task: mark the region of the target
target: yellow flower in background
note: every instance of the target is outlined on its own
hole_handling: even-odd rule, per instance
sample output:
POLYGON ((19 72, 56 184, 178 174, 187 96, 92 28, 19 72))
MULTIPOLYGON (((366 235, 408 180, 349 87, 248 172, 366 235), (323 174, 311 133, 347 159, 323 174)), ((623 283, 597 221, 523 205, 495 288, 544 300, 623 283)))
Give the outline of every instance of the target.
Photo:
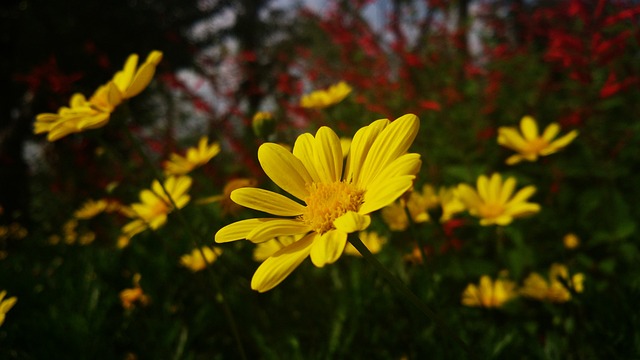
POLYGON ((296 141, 292 153, 278 144, 266 143, 259 148, 258 157, 263 169, 275 184, 300 201, 293 200, 277 193, 257 188, 241 188, 231 192, 231 199, 240 205, 281 217, 242 220, 224 227, 215 234, 215 242, 222 243, 243 239, 258 243, 284 235, 305 235, 301 239, 281 249, 263 262, 252 277, 251 288, 261 292, 268 291, 280 283, 308 256, 317 268, 335 262, 343 253, 349 233, 360 231, 368 227, 371 220, 369 214, 386 206, 394 201, 410 188, 421 164, 420 154, 406 153, 418 132, 419 120, 415 115, 407 114, 391 122, 385 119, 376 121, 358 131, 354 136, 349 156, 344 165, 340 140, 333 130, 327 127, 321 127, 314 136, 308 133, 300 135, 296 141))
POLYGON ((339 83, 331 86, 325 90, 318 90, 303 96, 300 102, 301 107, 319 109, 324 108, 339 103, 352 92, 352 88, 345 82, 339 82, 339 83))
POLYGON ((438 194, 438 197, 442 211, 440 221, 443 222, 449 221, 454 215, 459 213, 465 210, 466 208, 464 204, 460 199, 458 194, 458 190, 454 187, 450 188, 444 187, 440 187, 438 194))
POLYGON ((244 187, 253 187, 257 184, 257 180, 252 178, 238 178, 236 179, 229 180, 223 189, 223 194, 200 199, 196 203, 201 205, 216 202, 220 202, 222 209, 224 215, 234 215, 244 208, 232 201, 230 197, 232 192, 237 189, 244 187))
POLYGON ((570 277, 566 266, 559 264, 552 264, 549 271, 549 279, 547 280, 537 273, 532 273, 524 280, 524 284, 520 291, 521 295, 541 301, 548 301, 557 303, 568 302, 571 298, 571 291, 564 285, 560 279, 562 279, 577 293, 581 293, 583 290, 584 275, 580 272, 570 277))
POLYGON ((16 297, 12 297, 5 299, 6 293, 7 292, 3 290, 0 294, 0 326, 3 324, 7 313, 15 304, 17 302, 17 298, 16 297))
MULTIPOLYGON (((363 243, 372 254, 380 253, 383 245, 387 243, 387 238, 381 236, 375 232, 360 232, 358 236, 363 243)), ((345 254, 355 256, 362 256, 358 250, 350 243, 347 243, 344 252, 345 254)))
POLYGON ((34 130, 34 134, 48 133, 47 140, 51 142, 58 140, 70 134, 101 127, 105 125, 109 121, 110 113, 95 108, 82 94, 76 93, 71 98, 69 107, 61 107, 57 114, 49 113, 44 113, 37 115, 34 130))
POLYGON ((87 220, 93 218, 102 213, 122 212, 126 212, 127 211, 122 209, 122 205, 116 201, 112 200, 104 199, 100 199, 96 200, 90 199, 85 202, 74 214, 74 217, 77 219, 87 220))
POLYGON ((387 225, 391 231, 403 231, 407 229, 409 225, 409 218, 405 209, 405 201, 401 199, 401 200, 388 205, 381 210, 381 215, 383 220, 387 225))
POLYGON ((511 281, 503 279, 496 279, 494 282, 488 275, 483 275, 478 285, 472 284, 468 284, 462 295, 462 304, 466 306, 475 307, 494 308, 498 308, 508 301, 516 297, 517 293, 515 290, 515 283, 511 281))
POLYGON ((180 257, 180 261, 181 265, 189 269, 193 272, 196 272, 204 269, 208 264, 212 264, 218 257, 222 253, 222 249, 206 246, 204 246, 199 249, 192 250, 190 254, 186 254, 180 257))
POLYGON ((477 191, 467 184, 462 184, 458 186, 458 196, 468 210, 470 214, 480 218, 480 224, 486 226, 494 224, 503 226, 511 223, 513 219, 537 213, 540 209, 539 205, 535 203, 530 203, 526 200, 535 193, 536 189, 534 186, 528 186, 520 190, 514 195, 514 191, 516 184, 515 178, 509 177, 503 184, 501 174, 494 173, 490 179, 485 175, 481 175, 477 181, 477 191))
POLYGON ((266 138, 270 136, 275 131, 276 125, 275 119, 272 113, 267 111, 260 111, 255 113, 252 119, 252 128, 256 136, 260 138, 266 138))
POLYGON ((410 193, 406 204, 412 220, 416 223, 421 223, 430 221, 428 210, 437 207, 439 204, 439 200, 437 195, 433 186, 429 184, 424 184, 421 192, 414 191, 410 193))
POLYGON ((565 248, 568 249, 573 249, 577 248, 580 244, 580 240, 576 234, 572 233, 567 233, 563 238, 563 243, 565 248))
POLYGON ((542 135, 540 137, 537 123, 533 117, 525 116, 521 119, 520 126, 520 134, 515 127, 500 127, 498 130, 498 143, 519 153, 509 157, 506 161, 507 164, 513 165, 525 160, 532 162, 537 160, 538 156, 546 156, 555 153, 569 144, 577 137, 578 131, 574 130, 554 141, 560 130, 560 125, 556 123, 552 123, 546 127, 542 135))
POLYGON ((182 156, 178 154, 172 153, 169 160, 164 163, 164 172, 166 176, 175 175, 186 175, 194 169, 207 163, 220 152, 221 149, 218 143, 208 144, 208 137, 202 137, 199 142, 197 147, 192 147, 187 149, 186 156, 182 156))
POLYGON ((296 235, 287 235, 279 236, 273 239, 264 242, 258 243, 254 249, 253 254, 253 259, 260 262, 265 260, 275 253, 279 250, 301 239, 303 236, 301 233, 296 235))
POLYGON ((123 308, 128 310, 134 307, 136 303, 144 306, 149 303, 149 298, 143 291, 139 283, 141 278, 141 274, 135 274, 133 278, 133 283, 134 287, 122 290, 119 295, 123 308))
POLYGON ((34 130, 34 134, 48 133, 47 139, 52 142, 71 134, 102 127, 108 123, 111 114, 117 106, 125 100, 138 94, 147 87, 153 77, 156 67, 162 58, 162 53, 158 51, 152 51, 142 65, 138 67, 138 55, 134 54, 130 55, 125 64, 123 69, 115 74, 111 81, 99 87, 88 101, 83 94, 75 93, 70 100, 70 107, 61 107, 57 114, 49 113, 44 113, 37 115, 34 130))
MULTIPOLYGON (((135 219, 124 226, 122 231, 124 235, 130 238, 148 228, 155 230, 166 223, 167 215, 173 211, 173 205, 165 193, 160 183, 154 179, 151 190, 147 189, 140 192, 140 203, 134 203, 131 206, 135 219)), ((191 197, 187 194, 193 180, 187 176, 176 177, 172 176, 165 180, 164 186, 179 209, 183 208, 189 201, 191 197)))

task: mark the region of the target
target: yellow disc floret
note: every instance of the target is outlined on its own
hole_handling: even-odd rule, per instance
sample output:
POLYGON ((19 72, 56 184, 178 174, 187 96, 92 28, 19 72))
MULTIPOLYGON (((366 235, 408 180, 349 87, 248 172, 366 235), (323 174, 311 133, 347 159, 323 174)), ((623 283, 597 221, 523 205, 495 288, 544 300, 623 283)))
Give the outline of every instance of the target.
POLYGON ((317 233, 322 234, 334 228, 333 221, 349 211, 358 211, 363 202, 364 196, 364 191, 349 183, 340 181, 331 183, 312 183, 308 185, 309 196, 305 200, 307 205, 305 211, 301 217, 302 221, 310 226, 317 233))

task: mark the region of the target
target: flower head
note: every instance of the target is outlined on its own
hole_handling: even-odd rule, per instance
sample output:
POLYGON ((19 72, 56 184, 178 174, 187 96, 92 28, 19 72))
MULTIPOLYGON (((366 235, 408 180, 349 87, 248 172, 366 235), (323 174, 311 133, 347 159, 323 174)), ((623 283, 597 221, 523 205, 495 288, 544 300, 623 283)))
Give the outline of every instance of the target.
POLYGON ((0 326, 2 325, 5 319, 6 315, 7 312, 14 306, 17 301, 17 297, 12 297, 5 299, 4 298, 6 295, 6 290, 5 292, 4 290, 0 292, 0 326))
POLYGON ((481 175, 477 181, 477 191, 466 184, 462 184, 458 186, 458 194, 460 199, 467 208, 470 214, 480 218, 480 224, 484 226, 495 224, 503 226, 511 223, 513 219, 536 213, 540 210, 540 206, 535 203, 530 203, 526 200, 535 193, 536 189, 534 186, 528 186, 520 190, 514 195, 513 194, 516 184, 515 178, 509 177, 503 184, 501 174, 494 173, 490 179, 485 175, 481 175))
POLYGON ((208 137, 202 137, 199 141, 198 146, 187 149, 186 156, 182 156, 174 153, 170 155, 170 159, 164 163, 164 171, 166 176, 175 175, 183 175, 187 174, 197 167, 207 163, 221 151, 219 143, 208 144, 208 137))
POLYGON ((122 205, 116 201, 105 199, 100 199, 96 200, 90 199, 85 202, 74 214, 75 219, 82 219, 87 220, 95 217, 102 213, 110 213, 118 211, 127 211, 122 209, 122 205))
POLYGON ((199 249, 192 250, 190 254, 186 254, 181 257, 180 260, 181 265, 189 269, 193 272, 196 272, 202 270, 209 264, 213 263, 218 257, 222 253, 222 249, 206 246, 204 246, 199 249))
POLYGON ((405 209, 406 205, 404 200, 400 198, 400 200, 390 204, 381 210, 381 215, 383 220, 387 225, 391 231, 403 231, 407 229, 409 225, 409 218, 405 209))
POLYGON ((563 238, 563 243, 565 248, 568 249, 573 249, 577 248, 580 244, 580 240, 578 236, 576 234, 572 233, 567 233, 563 238))
MULTIPOLYGON (((131 209, 134 215, 134 220, 130 222, 123 227, 123 233, 130 238, 148 228, 155 230, 166 223, 167 215, 173 211, 173 205, 159 182, 156 179, 152 184, 151 190, 146 189, 140 192, 140 203, 135 203, 131 205, 131 209)), ((179 209, 183 208, 189 201, 190 197, 187 193, 193 180, 187 176, 175 177, 171 176, 164 182, 164 186, 170 195, 172 200, 179 209)))
POLYGON ((462 304, 466 306, 474 307, 497 308, 502 306, 503 304, 517 296, 517 292, 515 290, 515 283, 504 279, 496 279, 494 282, 488 275, 483 275, 478 285, 472 284, 468 284, 462 295, 462 304))
POLYGON ((351 93, 352 89, 346 82, 340 82, 339 83, 331 86, 326 90, 318 90, 306 95, 301 98, 300 105, 305 108, 310 108, 321 109, 336 104, 340 102, 351 93))
POLYGON ((134 274, 133 281, 134 287, 122 290, 119 295, 123 308, 128 310, 134 307, 135 304, 137 303, 143 306, 149 304, 149 298, 144 292, 141 287, 139 283, 141 278, 140 274, 134 274))
POLYGON ((99 128, 107 124, 113 111, 125 100, 138 94, 147 87, 153 77, 156 67, 162 58, 162 53, 158 51, 152 51, 141 66, 137 67, 138 55, 134 54, 130 55, 125 64, 123 69, 115 74, 112 80, 101 86, 96 90, 88 101, 84 95, 77 93, 72 96, 69 107, 61 107, 57 114, 49 113, 44 113, 37 115, 34 130, 34 134, 48 133, 47 140, 53 142, 70 134, 81 132, 85 130, 99 128))
POLYGON ((548 281, 536 272, 532 273, 524 280, 524 284, 520 291, 523 296, 542 301, 547 301, 559 303, 566 302, 571 299, 571 287, 577 294, 583 291, 584 274, 578 273, 570 277, 566 266, 559 264, 552 264, 549 271, 549 277, 548 281))
POLYGON ((506 164, 513 165, 525 160, 532 162, 537 160, 538 156, 546 156, 554 153, 565 147, 577 137, 578 131, 574 130, 563 136, 555 140, 554 139, 558 134, 560 130, 560 125, 556 123, 552 123, 546 127, 541 137, 538 131, 538 126, 533 117, 525 116, 521 119, 520 126, 521 134, 513 127, 500 127, 498 130, 498 143, 517 152, 506 160, 506 164))
POLYGON ((349 233, 364 230, 371 222, 369 214, 393 202, 411 187, 421 164, 419 154, 406 153, 418 132, 419 120, 415 115, 408 114, 392 122, 386 119, 376 121, 358 131, 355 135, 345 165, 339 138, 329 127, 321 127, 315 135, 303 134, 297 138, 292 152, 277 144, 265 143, 259 148, 258 157, 262 167, 273 182, 298 200, 294 200, 281 194, 256 188, 241 188, 231 192, 231 199, 240 205, 281 217, 277 218, 261 218, 244 220, 225 226, 216 233, 215 241, 221 243, 243 239, 258 243, 284 235, 304 235, 300 239, 278 251, 262 263, 254 275, 251 284, 252 288, 261 292, 267 291, 279 284, 309 255, 314 266, 321 267, 336 261, 344 250, 349 233))

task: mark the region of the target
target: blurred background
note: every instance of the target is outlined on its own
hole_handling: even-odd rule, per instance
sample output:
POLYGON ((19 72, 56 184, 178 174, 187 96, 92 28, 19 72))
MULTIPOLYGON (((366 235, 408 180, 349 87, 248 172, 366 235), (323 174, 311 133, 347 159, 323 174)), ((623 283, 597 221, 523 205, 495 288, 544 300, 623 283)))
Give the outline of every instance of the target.
MULTIPOLYGON (((424 157, 417 185, 453 186, 496 171, 517 177, 519 186, 536 185, 536 200, 546 212, 504 228, 482 228, 468 216, 445 223, 431 222, 411 231, 392 232, 379 217, 373 227, 397 245, 379 254, 384 263, 448 320, 450 326, 484 358, 551 359, 635 358, 640 353, 639 316, 635 304, 640 295, 638 239, 640 164, 640 61, 640 5, 637 1, 413 0, 236 0, 149 0, 87 1, 5 0, 0 7, 0 75, 3 92, 0 101, 0 289, 18 298, 0 328, 0 358, 187 359, 242 358, 207 276, 185 270, 177 259, 193 247, 178 225, 140 236, 125 250, 115 246, 123 219, 97 218, 79 225, 68 221, 87 199, 112 198, 131 203, 154 178, 123 129, 131 132, 158 165, 172 153, 183 152, 203 135, 221 144, 222 153, 198 172, 191 199, 223 194, 228 181, 239 177, 267 183, 256 157, 256 148, 266 140, 293 144, 295 136, 327 124, 346 137, 376 119, 415 113, 421 118, 421 131, 413 149, 424 157), (51 142, 32 132, 36 115, 57 112, 76 92, 88 96, 117 72, 132 52, 144 59, 154 49, 164 53, 149 88, 117 110, 107 126, 51 142), (554 262, 564 262, 585 275, 585 293, 565 304, 517 302, 499 310, 462 307, 460 297, 467 284, 505 269, 513 279, 523 279, 532 271, 544 272, 554 262), (504 164, 509 151, 496 145, 498 127, 517 126, 524 115, 535 116, 541 126, 558 122, 564 133, 578 129, 580 137, 562 153, 514 168, 504 164), (342 103, 319 110, 300 106, 301 96, 342 81, 354 89, 342 103), (117 294, 132 286, 135 273, 151 302, 127 310, 117 294), (258 111, 271 112, 276 130, 267 134, 253 131, 252 120, 258 111), (416 236, 427 239, 427 260, 408 261, 416 236), (561 239, 571 233, 581 240, 578 248, 567 248, 561 239)), ((391 291, 362 260, 350 259, 323 270, 307 266, 279 288, 263 295, 252 292, 247 284, 255 268, 250 243, 225 248, 226 260, 216 271, 238 325, 247 358, 289 359, 338 358, 418 359, 466 357, 461 349, 449 350, 450 338, 391 291)), ((221 227, 244 216, 226 212, 216 203, 184 210, 199 233, 213 245, 213 234, 221 227)))

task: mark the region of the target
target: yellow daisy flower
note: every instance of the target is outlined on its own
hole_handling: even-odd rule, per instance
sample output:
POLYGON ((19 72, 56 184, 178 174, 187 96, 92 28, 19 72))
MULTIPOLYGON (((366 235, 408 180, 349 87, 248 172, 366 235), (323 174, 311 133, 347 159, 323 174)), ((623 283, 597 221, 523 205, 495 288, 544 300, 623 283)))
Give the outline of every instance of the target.
POLYGON ((532 273, 524 280, 524 284, 520 291, 521 295, 541 301, 547 301, 559 303, 566 302, 571 299, 571 292, 559 279, 561 278, 572 287, 575 292, 580 293, 583 291, 584 274, 578 273, 570 277, 566 266, 559 264, 552 264, 549 271, 549 282, 536 272, 532 273))
POLYGON ((536 213, 540 210, 540 206, 535 203, 530 203, 526 200, 535 193, 536 189, 534 186, 528 186, 520 190, 514 195, 513 194, 516 184, 515 178, 509 177, 503 184, 501 175, 495 172, 490 179, 486 175, 481 175, 477 181, 477 191, 467 184, 462 184, 458 186, 458 194, 460 199, 467 208, 470 214, 480 218, 480 224, 484 226, 495 224, 503 226, 511 223, 513 219, 536 213))
POLYGON ((141 278, 141 274, 134 274, 133 281, 134 287, 122 290, 119 295, 123 308, 128 309, 126 310, 132 309, 135 305, 137 303, 144 306, 149 303, 149 298, 144 292, 141 287, 139 283, 141 278))
POLYGON ((563 243, 565 248, 568 249, 573 249, 577 248, 580 244, 580 240, 578 236, 576 234, 572 233, 567 233, 563 238, 563 243))
POLYGON ((421 223, 430 221, 430 217, 427 210, 437 207, 439 204, 439 200, 437 195, 433 186, 429 184, 424 184, 422 190, 422 192, 414 191, 410 193, 407 203, 407 208, 411 216, 411 219, 416 223, 421 223))
POLYGON ((198 146, 187 149, 186 156, 182 156, 178 154, 174 153, 170 155, 170 159, 164 163, 164 171, 165 175, 183 175, 187 174, 197 167, 207 163, 221 151, 219 143, 208 144, 208 137, 202 137, 199 141, 198 146))
POLYGON ((538 126, 534 118, 525 115, 521 120, 520 125, 521 135, 515 127, 500 127, 498 130, 498 143, 517 152, 506 160, 507 165, 513 165, 525 160, 533 162, 537 160, 538 156, 546 156, 555 153, 569 144, 577 137, 578 131, 574 130, 563 136, 555 140, 554 139, 558 134, 560 130, 560 125, 556 123, 552 123, 546 127, 542 135, 539 135, 538 126))
POLYGON ((352 89, 346 82, 339 82, 339 83, 331 86, 325 90, 318 90, 306 95, 301 98, 300 105, 301 107, 319 109, 324 108, 339 103, 351 93, 352 89))
POLYGON ((503 304, 517 296, 517 292, 515 290, 515 283, 504 279, 496 279, 494 282, 488 275, 483 275, 478 285, 472 284, 468 284, 462 295, 462 305, 473 307, 496 308, 501 307, 503 304))
POLYGON ((334 131, 327 127, 321 127, 314 136, 308 133, 297 137, 292 154, 279 144, 265 143, 258 149, 258 158, 266 174, 281 188, 300 201, 293 200, 283 195, 258 188, 241 188, 231 192, 231 199, 240 205, 285 218, 261 218, 244 220, 225 226, 216 233, 215 242, 222 243, 243 239, 258 243, 280 236, 302 234, 302 238, 278 251, 262 263, 252 278, 251 287, 260 292, 268 291, 280 283, 309 255, 313 264, 319 268, 334 262, 341 256, 347 242, 348 233, 364 230, 371 222, 369 214, 393 202, 411 187, 421 164, 420 154, 406 153, 418 132, 419 120, 415 115, 407 114, 392 122, 386 119, 376 121, 358 131, 353 139, 349 156, 344 165, 340 141, 334 131))
POLYGON ((3 290, 0 294, 0 326, 3 324, 6 316, 6 313, 14 306, 17 301, 17 297, 12 297, 5 299, 4 298, 6 295, 6 291, 3 290))
POLYGON ((387 225, 391 231, 403 231, 407 229, 409 225, 409 218, 405 209, 405 201, 401 199, 401 200, 390 204, 381 210, 381 215, 383 220, 387 225))
MULTIPOLYGON (((156 179, 152 184, 151 190, 146 189, 140 192, 140 203, 135 203, 131 205, 131 210, 135 215, 135 219, 127 224, 123 228, 123 234, 129 238, 149 228, 155 230, 166 223, 167 215, 174 210, 170 201, 159 182, 156 179)), ((187 176, 175 177, 171 176, 164 182, 164 186, 179 209, 183 208, 189 201, 190 197, 187 193, 193 180, 187 176)))
MULTIPOLYGON (((387 238, 379 235, 375 232, 360 232, 358 236, 363 243, 369 250, 373 254, 379 253, 381 250, 383 245, 387 243, 387 238)), ((344 254, 355 256, 362 256, 358 250, 354 246, 349 243, 348 242, 344 250, 344 254)))
POLYGON ((440 220, 442 222, 446 222, 450 220, 456 214, 461 212, 465 210, 466 208, 464 204, 459 198, 458 191, 455 187, 453 188, 441 187, 438 193, 438 197, 442 210, 442 214, 440 220))
POLYGON ((123 69, 115 74, 111 81, 99 87, 88 101, 83 94, 75 93, 70 100, 70 107, 61 107, 57 114, 45 113, 37 115, 34 130, 34 134, 48 133, 47 140, 53 142, 72 133, 81 132, 85 130, 98 128, 104 126, 109 121, 110 115, 119 104, 123 101, 138 94, 147 87, 153 77, 156 67, 162 58, 162 53, 158 51, 152 51, 141 66, 137 67, 138 55, 134 54, 130 55, 125 64, 123 69))
POLYGON ((222 249, 215 247, 204 246, 200 249, 196 249, 192 250, 190 254, 186 254, 180 257, 180 261, 181 265, 189 269, 193 272, 196 272, 204 269, 208 264, 212 264, 218 257, 222 253, 222 249), (204 254, 204 259, 203 256, 203 252, 204 254))

